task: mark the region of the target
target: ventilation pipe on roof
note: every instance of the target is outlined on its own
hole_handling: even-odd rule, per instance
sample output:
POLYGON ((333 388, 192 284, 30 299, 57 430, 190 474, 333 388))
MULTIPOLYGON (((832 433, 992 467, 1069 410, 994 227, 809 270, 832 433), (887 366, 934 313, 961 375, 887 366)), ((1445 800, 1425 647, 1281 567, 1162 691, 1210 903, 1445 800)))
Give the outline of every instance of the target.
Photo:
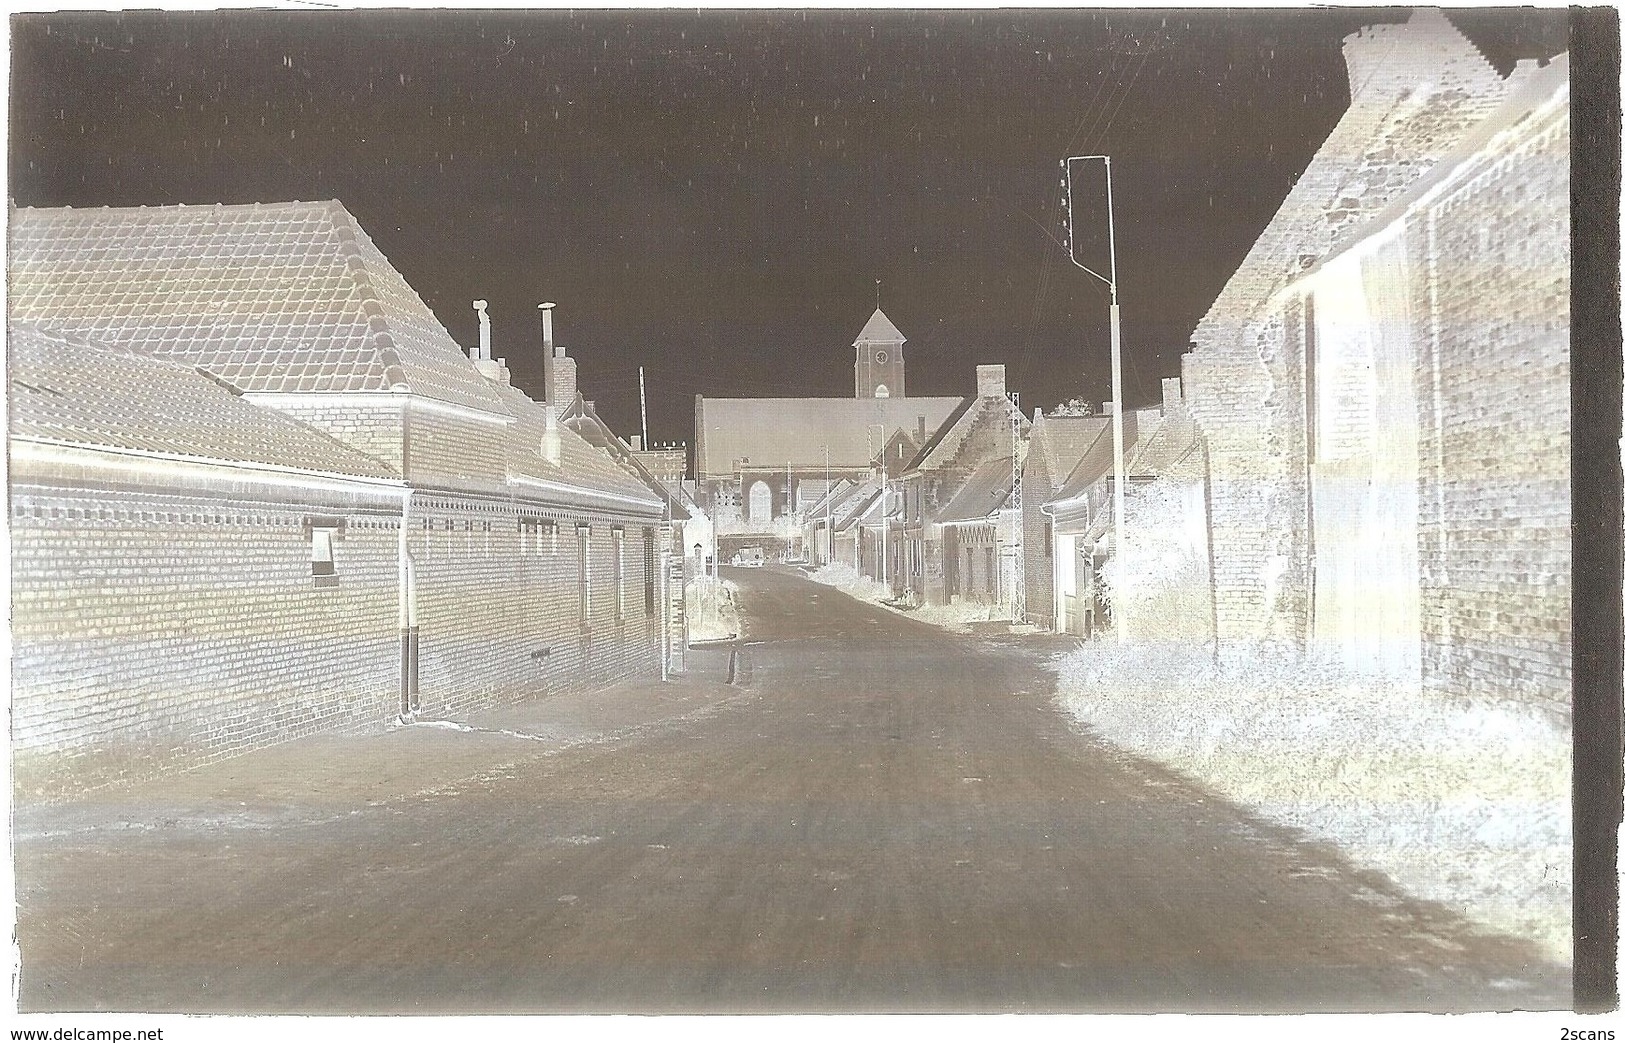
POLYGON ((544 358, 544 398, 559 411, 567 410, 576 397, 575 361, 567 357, 566 349, 554 344, 551 312, 556 305, 550 301, 537 305, 542 314, 544 358))
POLYGON ((538 304, 538 309, 542 312, 543 342, 544 349, 548 356, 552 356, 554 352, 552 317, 551 313, 556 304, 552 302, 546 302, 538 304))
POLYGON ((474 357, 475 361, 491 359, 491 329, 489 316, 487 312, 488 302, 482 299, 473 301, 472 305, 478 314, 479 326, 479 343, 477 351, 474 357))
POLYGON ((473 305, 479 315, 480 327, 480 339, 474 363, 481 375, 496 383, 508 383, 504 360, 493 360, 491 353, 491 342, 490 321, 487 311, 488 303, 483 300, 475 300, 473 305))

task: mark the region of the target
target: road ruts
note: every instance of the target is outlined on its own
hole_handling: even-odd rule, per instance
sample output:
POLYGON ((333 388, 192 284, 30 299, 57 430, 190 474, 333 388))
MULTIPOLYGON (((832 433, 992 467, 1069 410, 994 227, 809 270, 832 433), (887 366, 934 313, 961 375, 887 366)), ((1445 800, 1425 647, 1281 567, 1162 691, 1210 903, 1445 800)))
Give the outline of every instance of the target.
POLYGON ((452 787, 324 818, 281 806, 158 830, 25 840, 17 849, 23 1009, 255 1012, 1230 1011, 1499 1009, 1567 1006, 1569 975, 1517 940, 1477 935, 1442 909, 1414 901, 1330 851, 1254 819, 1191 783, 1079 733, 1056 711, 1038 651, 1016 640, 948 635, 773 569, 734 570, 749 625, 742 654, 751 695, 704 719, 513 764, 452 787))

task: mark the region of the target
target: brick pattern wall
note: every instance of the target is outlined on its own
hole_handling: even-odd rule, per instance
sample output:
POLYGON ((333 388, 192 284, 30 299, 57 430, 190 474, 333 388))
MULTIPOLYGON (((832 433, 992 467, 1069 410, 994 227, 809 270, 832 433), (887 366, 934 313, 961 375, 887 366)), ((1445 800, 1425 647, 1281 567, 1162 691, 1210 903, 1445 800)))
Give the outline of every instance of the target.
POLYGON ((506 459, 504 441, 510 434, 504 425, 413 405, 406 416, 406 478, 415 485, 448 486, 456 488, 479 488, 483 486, 501 486, 506 480, 506 459))
POLYGON ((396 554, 398 518, 389 515, 396 500, 304 503, 250 498, 240 489, 194 490, 191 494, 64 490, 18 482, 12 488, 13 744, 19 785, 49 792, 184 767, 316 732, 385 723, 398 712, 396 554), (345 531, 334 544, 335 586, 315 586, 307 521, 312 515, 342 517, 345 531))
POLYGON ((409 544, 417 575, 421 713, 429 717, 451 716, 564 691, 595 688, 636 676, 661 675, 664 548, 657 519, 558 509, 544 505, 417 493, 409 527, 409 544), (654 614, 646 612, 644 529, 654 527, 654 614), (586 541, 588 615, 581 617, 581 542, 586 541), (617 612, 616 528, 620 528, 620 600, 617 612))
POLYGON ((1220 639, 1274 639, 1298 642, 1306 637, 1309 590, 1306 469, 1302 439, 1304 384, 1301 314, 1264 310, 1271 295, 1342 242, 1364 231, 1364 222, 1435 165, 1506 95, 1505 85, 1471 45, 1437 11, 1419 10, 1408 24, 1368 28, 1345 41, 1351 104, 1192 336, 1193 351, 1182 362, 1190 408, 1208 444, 1217 626, 1220 639))
POLYGON ((289 402, 285 396, 267 394, 247 396, 256 404, 303 421, 342 443, 382 462, 395 474, 402 474, 402 424, 403 406, 398 403, 381 403, 374 405, 358 405, 353 403, 338 403, 330 405, 311 404, 305 399, 289 402))
POLYGON ((1024 572, 1026 620, 1036 626, 1054 628, 1053 548, 1050 530, 1050 520, 1040 509, 1052 488, 1047 462, 1042 452, 1029 452, 1023 470, 1022 541, 1022 565, 1024 572))
POLYGON ((1420 421, 1419 556, 1422 568, 1423 670, 1460 693, 1503 694, 1567 712, 1570 696, 1571 548, 1569 402, 1569 124, 1566 107, 1542 119, 1526 121, 1505 148, 1486 153, 1455 188, 1408 222, 1405 230, 1412 268, 1427 273, 1413 285, 1420 421))
MULTIPOLYGON (((1422 674, 1458 692, 1518 699, 1564 712, 1570 676, 1569 328, 1568 125, 1566 106, 1524 119, 1455 172, 1443 188, 1355 246, 1354 262, 1320 268, 1242 324, 1210 325, 1183 366, 1193 410, 1209 445, 1216 614, 1220 639, 1278 638, 1302 643, 1316 626, 1311 551, 1339 535, 1316 530, 1309 513, 1310 379, 1322 389, 1314 415, 1316 466, 1324 476, 1367 474, 1367 484, 1400 474, 1415 490, 1414 526, 1385 524, 1401 539, 1414 530, 1422 674), (1332 365, 1327 344, 1318 345, 1313 378, 1306 365, 1307 295, 1373 290, 1360 284, 1364 256, 1395 250, 1404 264, 1378 264, 1402 279, 1402 328, 1372 329, 1386 355, 1343 351, 1344 365, 1332 365), (1414 426, 1385 412, 1414 395, 1414 426), (1385 230, 1398 237, 1386 246, 1374 234, 1385 230), (1383 375, 1383 367, 1398 364, 1408 371, 1383 375)), ((1322 317, 1318 339, 1346 335, 1322 317)))
MULTIPOLYGON (((1210 341, 1183 359, 1182 375, 1190 400, 1191 410, 1208 445, 1211 482, 1209 501, 1216 620, 1219 640, 1259 638, 1270 631, 1269 619, 1288 563, 1272 550, 1278 537, 1265 521, 1280 500, 1273 495, 1279 469, 1266 453, 1262 422, 1269 386, 1265 368, 1256 351, 1225 350, 1225 343, 1210 341)), ((1232 338, 1240 341, 1240 330, 1232 338)))

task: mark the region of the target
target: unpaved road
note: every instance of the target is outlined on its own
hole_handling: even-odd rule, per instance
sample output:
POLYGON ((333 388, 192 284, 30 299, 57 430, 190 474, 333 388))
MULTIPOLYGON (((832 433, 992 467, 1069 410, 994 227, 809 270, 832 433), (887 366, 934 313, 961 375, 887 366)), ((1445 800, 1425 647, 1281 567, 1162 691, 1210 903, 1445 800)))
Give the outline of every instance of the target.
POLYGON ((343 794, 325 794, 320 815, 281 805, 186 819, 161 830, 99 829, 17 839, 22 1009, 274 1012, 851 1011, 1461 1009, 1568 1006, 1568 977, 1519 941, 1475 936, 1463 924, 1177 778, 1075 732, 1055 708, 1035 642, 950 636, 771 569, 736 573, 751 626, 745 656, 749 695, 709 716, 483 772, 461 784, 330 813, 343 794))

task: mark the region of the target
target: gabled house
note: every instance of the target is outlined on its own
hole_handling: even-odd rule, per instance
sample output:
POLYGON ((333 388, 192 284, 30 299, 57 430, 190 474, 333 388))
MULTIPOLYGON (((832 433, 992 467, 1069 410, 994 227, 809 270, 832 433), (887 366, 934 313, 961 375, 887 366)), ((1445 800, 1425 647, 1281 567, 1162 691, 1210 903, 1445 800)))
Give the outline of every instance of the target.
POLYGON ((803 521, 803 543, 808 561, 815 566, 827 564, 833 560, 832 523, 835 511, 856 489, 859 482, 849 477, 844 477, 833 482, 829 488, 805 510, 803 521))
MULTIPOLYGON (((370 712, 380 715, 441 715, 661 671, 664 622, 660 583, 666 502, 562 422, 558 413, 512 387, 482 323, 481 345, 466 355, 340 203, 318 202, 263 205, 12 211, 9 261, 10 323, 200 373, 235 400, 348 449, 401 490, 386 517, 351 515, 292 498, 284 508, 308 518, 308 555, 330 555, 339 586, 277 587, 284 599, 345 600, 344 565, 376 525, 389 548, 387 654, 351 655, 344 670, 369 672, 368 692, 388 688, 394 695, 370 712)), ((286 612, 265 607, 248 623, 257 635, 221 652, 207 637, 215 619, 239 619, 233 584, 268 582, 289 564, 255 552, 255 513, 236 509, 233 490, 178 514, 204 526, 160 552, 140 574, 117 573, 132 588, 104 609, 116 614, 139 602, 160 611, 194 556, 239 561, 219 567, 220 589, 158 655, 139 642, 97 641, 98 653, 120 663, 87 698, 117 705, 136 661, 182 690, 194 656, 215 655, 206 673, 221 696, 217 707, 189 702, 199 721, 74 717, 38 734, 43 748, 68 754, 128 738, 140 727, 170 737, 177 761, 195 761, 361 720, 346 694, 288 700, 280 687, 265 687, 256 658, 296 638, 286 612)), ((17 606, 22 626, 61 626, 38 657, 23 649, 30 671, 79 638, 64 589, 17 606)), ((287 682, 326 692, 315 668, 287 682)), ((41 549, 14 539, 17 562, 41 549)), ((152 386, 156 398, 180 386, 168 379, 152 386)), ((135 490, 156 479, 143 471, 129 480, 135 490)), ((68 516, 49 516, 47 527, 70 528, 68 516)))
POLYGON ((1054 581, 1054 527, 1052 518, 1046 513, 1046 505, 1056 498, 1084 455, 1103 437, 1109 446, 1111 436, 1110 416, 1050 414, 1035 410, 1029 447, 1022 469, 1022 514, 1023 532, 1024 604, 1026 621, 1045 629, 1056 628, 1054 581))
POLYGON ((18 785, 41 792, 60 791, 173 768, 320 729, 381 725, 401 712, 397 529, 410 489, 383 464, 295 418, 254 404, 194 366, 16 321, 8 328, 8 421, 13 761, 18 785))
MULTIPOLYGON (((1129 552, 1123 560, 1128 589, 1109 599, 1101 583, 1101 570, 1117 556, 1115 544, 1113 441, 1110 416, 1078 418, 1101 423, 1081 425, 1075 430, 1093 436, 1061 486, 1038 507, 1050 531, 1050 625, 1057 631, 1088 637, 1113 624, 1131 634, 1142 621, 1133 604, 1133 590, 1147 580, 1160 589, 1166 582, 1159 570, 1166 566, 1171 542, 1200 567, 1195 578, 1179 577, 1198 588, 1179 604, 1191 618, 1171 621, 1164 606, 1157 627, 1182 628, 1200 641, 1210 618, 1206 553, 1205 467, 1200 436, 1185 404, 1178 378, 1162 380, 1163 402, 1157 407, 1124 412, 1125 517, 1122 532, 1129 552), (1154 487, 1167 493, 1158 512, 1136 510, 1136 500, 1154 487), (1184 609, 1185 600, 1203 606, 1197 610, 1184 609)), ((1035 598, 1029 598, 1029 619, 1046 608, 1035 598)))
POLYGON ((1212 468, 1216 614, 1220 639, 1305 641, 1311 581, 1306 533, 1303 402, 1305 377, 1300 331, 1306 320, 1301 310, 1288 315, 1265 306, 1285 285, 1347 241, 1370 219, 1436 167, 1504 99, 1507 84, 1438 9, 1417 9, 1406 23, 1368 27, 1343 41, 1351 96, 1348 108, 1195 330, 1182 369, 1190 407, 1206 439, 1212 468))
POLYGON ((1195 333, 1184 367, 1191 410, 1208 445, 1216 626, 1220 641, 1278 640, 1334 657, 1349 669, 1436 684, 1456 693, 1515 699, 1566 714, 1570 699, 1571 535, 1569 488, 1569 102, 1567 58, 1523 63, 1502 79, 1438 10, 1418 10, 1406 24, 1367 29, 1344 42, 1352 93, 1348 111, 1195 333))
POLYGON ((898 521, 901 552, 897 570, 887 576, 896 591, 911 591, 923 604, 942 605, 959 598, 996 601, 1020 584, 1020 511, 1005 510, 1026 445, 1030 425, 1005 392, 1003 365, 977 366, 977 397, 964 403, 942 424, 904 469, 899 482, 901 511, 898 521))

